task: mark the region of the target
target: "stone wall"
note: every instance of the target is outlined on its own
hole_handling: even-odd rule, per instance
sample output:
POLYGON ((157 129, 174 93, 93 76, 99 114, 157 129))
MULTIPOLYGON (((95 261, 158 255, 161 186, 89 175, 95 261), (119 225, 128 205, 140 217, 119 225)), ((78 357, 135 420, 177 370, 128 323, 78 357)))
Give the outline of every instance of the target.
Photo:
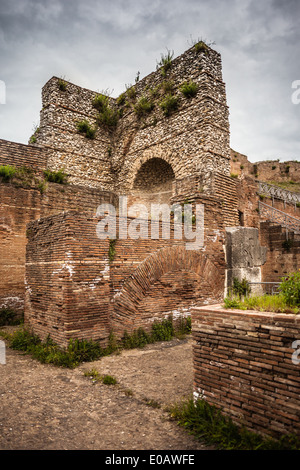
MULTIPOLYGON (((240 282, 245 278, 248 282, 257 283, 262 283, 262 267, 266 261, 267 252, 267 248, 260 245, 259 234, 258 229, 250 227, 226 227, 226 258, 227 266, 226 287, 228 288, 232 287, 234 278, 237 278, 240 282)), ((260 295, 263 293, 260 285, 256 286, 252 287, 252 293, 260 295)))
POLYGON ((133 106, 126 107, 115 140, 115 150, 113 156, 113 165, 119 173, 119 190, 131 190, 137 170, 151 158, 161 158, 170 164, 177 180, 204 170, 208 171, 217 170, 229 175, 229 159, 230 155, 229 140, 228 108, 226 101, 225 85, 222 80, 221 59, 219 54, 211 49, 207 52, 196 52, 195 48, 191 48, 182 55, 172 61, 172 65, 164 78, 160 69, 146 77, 135 85, 136 97, 133 106), (172 84, 173 94, 178 100, 178 109, 169 116, 165 117, 160 105, 166 94, 166 88, 167 84, 172 84), (134 111, 134 104, 138 103, 141 97, 146 97, 153 102, 155 108, 149 113, 139 118, 134 111), (192 98, 187 98, 181 93, 180 88, 183 83, 190 80, 197 84, 198 88, 197 94, 192 98))
MULTIPOLYGON (((69 82, 65 82, 66 86, 65 90, 60 89, 60 78, 52 77, 44 86, 42 90, 42 109, 40 113, 40 125, 36 137, 37 144, 48 149, 49 156, 48 161, 48 168, 56 171, 63 168, 69 176, 69 181, 83 186, 94 187, 107 190, 113 190, 114 182, 111 167, 110 151, 111 147, 111 133, 103 127, 98 127, 94 139, 87 138, 84 134, 78 132, 77 123, 84 120, 90 124, 92 128, 96 127, 96 120, 97 112, 92 103, 98 93, 75 85, 69 82)), ((115 101, 109 98, 110 102, 115 101)))
POLYGON ((287 182, 291 180, 296 183, 300 183, 300 162, 296 160, 281 162, 277 160, 258 161, 255 163, 250 162, 246 156, 232 149, 231 148, 230 173, 241 176, 244 175, 266 182, 287 182))
MULTIPOLYGON (((117 99, 109 98, 109 106, 117 115, 117 126, 110 129, 97 122, 97 112, 92 103, 97 94, 66 81, 63 91, 60 86, 61 80, 55 77, 51 78, 43 87, 40 126, 36 136, 37 144, 49 150, 48 168, 56 170, 63 168, 68 173, 70 182, 77 184, 91 186, 128 193, 133 189, 136 176, 143 164, 152 159, 160 159, 170 165, 175 178, 179 179, 201 171, 218 171, 229 175, 229 163, 230 155, 228 110, 224 83, 222 77, 221 59, 220 54, 210 48, 200 53, 193 47, 172 61, 170 69, 163 75, 161 68, 139 81, 117 99), (96 131, 93 140, 78 132, 77 122, 86 119, 96 131), (167 116, 161 107, 162 101, 171 94, 177 101, 177 108, 167 116), (197 92, 195 96, 187 98, 180 90, 183 83, 192 81, 197 85, 197 92), (141 101, 146 99, 150 106, 147 111, 140 107, 141 101)), ((159 182, 159 171, 154 177, 159 182)))
POLYGON ((299 363, 293 363, 292 357, 295 350, 291 344, 300 338, 300 317, 296 315, 249 311, 227 310, 218 305, 192 309, 192 317, 194 344, 193 348, 194 368, 194 397, 201 398, 216 406, 240 425, 245 425, 248 429, 277 437, 282 434, 300 434, 300 417, 299 394, 300 386, 299 363))

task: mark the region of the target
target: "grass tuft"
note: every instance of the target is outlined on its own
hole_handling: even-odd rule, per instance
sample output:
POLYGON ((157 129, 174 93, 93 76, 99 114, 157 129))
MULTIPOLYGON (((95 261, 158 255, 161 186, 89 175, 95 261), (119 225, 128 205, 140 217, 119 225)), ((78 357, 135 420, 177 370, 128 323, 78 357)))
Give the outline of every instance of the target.
POLYGON ((298 437, 293 435, 285 435, 278 439, 269 438, 253 432, 245 428, 234 423, 230 417, 223 415, 221 409, 201 399, 195 401, 191 398, 178 404, 172 405, 168 410, 172 418, 176 421, 198 439, 216 447, 220 450, 300 450, 300 442, 298 437))

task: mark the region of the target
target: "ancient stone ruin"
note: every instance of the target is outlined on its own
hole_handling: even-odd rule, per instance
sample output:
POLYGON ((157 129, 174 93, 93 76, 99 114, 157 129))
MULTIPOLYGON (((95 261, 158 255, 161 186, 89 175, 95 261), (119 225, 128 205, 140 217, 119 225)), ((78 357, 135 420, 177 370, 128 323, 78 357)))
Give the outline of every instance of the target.
MULTIPOLYGON (((274 226, 269 216, 262 219, 258 206, 263 203, 271 212, 283 206, 291 219, 299 219, 299 205, 270 195, 261 202, 256 175, 245 171, 233 176, 233 152, 230 147, 229 118, 220 54, 204 44, 198 44, 173 60, 162 62, 155 72, 138 81, 116 99, 81 87, 53 76, 42 89, 42 107, 39 127, 26 145, 0 140, 0 165, 13 165, 17 170, 13 179, 1 181, 1 214, 0 218, 1 274, 0 304, 25 312, 25 324, 43 339, 49 336, 61 346, 67 345, 70 338, 91 339, 105 345, 112 330, 119 337, 140 327, 150 328, 153 321, 172 316, 175 321, 192 315, 196 338, 194 353, 196 394, 213 397, 219 380, 209 383, 199 365, 202 357, 201 328, 206 332, 207 326, 200 309, 221 303, 234 277, 246 277, 262 292, 265 282, 277 282, 285 273, 299 269, 299 243, 296 230, 292 231, 278 223, 274 226), (190 239, 181 227, 180 238, 174 212, 179 207, 182 218, 187 205, 191 207, 192 229, 202 228, 200 245, 187 250, 190 239), (115 228, 114 236, 99 237, 99 227, 106 219, 105 207, 112 211, 115 228), (156 222, 156 236, 149 236, 155 220, 151 211, 155 203, 169 209, 169 219, 156 222), (287 236, 295 242, 285 252, 282 243, 287 236), (201 227, 197 225, 198 207, 203 208, 201 227), (145 211, 137 220, 136 207, 145 211), (122 236, 133 232, 137 237, 122 236), (131 211, 124 212, 124 203, 131 211)), ((224 395, 227 411, 244 408, 242 394, 234 404, 225 397, 231 382, 227 380, 224 395)), ((289 431, 296 421, 294 416, 278 422, 274 428, 289 431)), ((230 327, 232 349, 229 360, 240 347, 234 338, 236 331, 230 327)), ((270 419, 260 419, 259 425, 264 431, 270 426, 270 419)), ((243 324, 244 335, 248 335, 249 315, 243 324)), ((219 355, 214 364, 215 369, 222 370, 221 359, 219 355)), ((243 382, 248 391, 253 388, 250 380, 243 382)), ((257 420, 250 418, 251 426, 257 428, 257 420)), ((219 313, 213 324, 220 328, 219 313)), ((235 381, 241 382, 236 368, 235 381)), ((291 393, 288 404, 295 403, 291 393)))

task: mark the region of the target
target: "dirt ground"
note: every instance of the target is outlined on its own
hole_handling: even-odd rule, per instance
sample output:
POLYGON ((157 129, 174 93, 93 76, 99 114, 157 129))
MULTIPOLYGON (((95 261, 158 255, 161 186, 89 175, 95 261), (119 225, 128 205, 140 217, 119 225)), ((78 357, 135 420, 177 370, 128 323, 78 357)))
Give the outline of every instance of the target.
POLYGON ((206 446, 197 441, 171 419, 165 409, 166 405, 176 402, 191 395, 193 380, 192 355, 192 338, 149 345, 142 349, 122 351, 121 354, 105 357, 98 361, 83 364, 73 370, 41 364, 28 355, 6 348, 6 364, 0 365, 0 450, 180 450, 207 450, 206 446), (89 377, 85 376, 84 372, 95 368, 100 374, 109 374, 117 379, 117 385, 106 385, 89 377))

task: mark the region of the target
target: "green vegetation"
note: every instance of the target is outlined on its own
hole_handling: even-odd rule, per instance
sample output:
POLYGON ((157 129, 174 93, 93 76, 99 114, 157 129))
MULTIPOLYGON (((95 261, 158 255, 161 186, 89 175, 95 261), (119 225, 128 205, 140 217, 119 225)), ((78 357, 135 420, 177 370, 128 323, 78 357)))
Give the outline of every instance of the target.
POLYGON ((116 253, 115 247, 117 240, 118 239, 110 239, 109 242, 109 253, 108 251, 109 261, 111 262, 113 261, 116 253))
POLYGON ((126 96, 130 101, 135 102, 136 98, 136 90, 134 86, 130 85, 126 85, 126 96))
POLYGON ((191 98, 195 96, 196 95, 198 90, 198 86, 195 82, 191 81, 187 82, 184 82, 180 88, 181 93, 187 98, 191 98))
POLYGON ((1 165, 0 168, 0 176, 3 180, 7 182, 9 181, 16 175, 17 169, 16 167, 9 165, 1 165))
POLYGON ((101 112, 109 106, 109 97, 105 95, 101 94, 97 94, 99 95, 96 95, 92 102, 93 107, 97 109, 97 110, 101 112))
POLYGON ((241 299, 243 296, 247 296, 250 294, 251 290, 249 283, 246 278, 243 278, 240 282, 236 276, 233 280, 233 282, 232 291, 233 295, 239 296, 241 299))
POLYGON ((61 78, 58 82, 59 90, 64 92, 64 90, 65 92, 67 88, 67 84, 65 80, 61 78))
POLYGON ((197 53, 204 52, 207 54, 209 50, 209 48, 207 44, 202 40, 199 40, 194 46, 197 53))
POLYGON ((95 138, 96 131, 96 128, 93 128, 86 119, 81 121, 77 122, 77 128, 78 132, 84 134, 86 138, 93 139, 95 138))
POLYGON ((231 173, 230 176, 232 178, 238 178, 239 175, 234 173, 231 173))
POLYGON ((22 318, 18 317, 15 311, 12 309, 8 307, 4 307, 0 308, 0 327, 3 326, 11 326, 18 325, 22 322, 22 318))
POLYGON ((94 99, 92 103, 94 107, 98 110, 98 114, 96 120, 97 120, 97 124, 102 126, 110 130, 115 128, 118 122, 119 114, 117 110, 110 106, 109 101, 109 97, 102 94, 98 94, 94 99))
POLYGON ((224 308, 235 308, 243 310, 252 310, 265 311, 279 313, 287 313, 300 314, 300 272, 295 272, 282 279, 279 288, 279 293, 275 295, 270 295, 266 294, 259 296, 249 296, 249 285, 245 279, 241 282, 237 281, 235 285, 229 291, 229 295, 224 300, 224 308))
POLYGON ((300 450, 300 442, 298 436, 289 435, 283 436, 279 439, 268 438, 257 434, 235 424, 230 418, 223 415, 221 409, 200 399, 195 402, 192 398, 179 404, 175 404, 169 408, 170 415, 175 420, 191 434, 210 445, 214 445, 218 450, 300 450))
POLYGON ((29 140, 29 144, 33 144, 37 142, 37 136, 40 130, 39 126, 35 125, 37 126, 34 126, 33 133, 30 138, 29 140))
POLYGON ((97 122, 98 124, 103 126, 107 129, 110 130, 114 129, 117 125, 119 118, 119 113, 114 109, 110 107, 106 107, 108 108, 103 109, 103 111, 98 114, 97 118, 97 122))
POLYGON ((292 181, 282 181, 282 182, 272 180, 274 181, 269 181, 269 185, 270 184, 280 187, 280 188, 288 190, 288 191, 300 193, 300 183, 298 182, 299 183, 292 181))
POLYGON ((67 182, 67 177, 68 175, 62 170, 64 169, 61 169, 57 171, 44 170, 44 176, 46 181, 61 184, 66 184, 67 182))
POLYGON ((148 100, 149 99, 145 97, 141 97, 134 107, 134 110, 138 118, 140 118, 148 114, 152 111, 154 107, 154 103, 148 100))
POLYGON ((171 51, 167 49, 167 53, 165 54, 161 54, 161 59, 157 64, 157 69, 161 68, 161 72, 163 76, 166 76, 167 72, 168 72, 172 65, 172 60, 174 55, 174 51, 171 51))
POLYGON ((175 86, 173 81, 169 80, 165 81, 163 81, 160 87, 164 95, 170 95, 174 94, 175 90, 175 86))
POLYGON ((161 109, 162 109, 165 116, 167 117, 171 115, 172 113, 178 109, 178 98, 170 94, 167 94, 160 104, 161 109))
POLYGON ((12 349, 23 351, 42 363, 46 363, 61 367, 72 368, 77 367, 80 363, 92 361, 124 349, 143 347, 147 344, 153 343, 157 341, 170 341, 174 336, 182 338, 182 335, 189 334, 191 330, 191 322, 190 318, 182 319, 178 327, 174 327, 172 318, 171 317, 160 322, 153 322, 151 333, 147 333, 141 328, 135 331, 131 335, 125 332, 122 340, 117 340, 112 332, 110 335, 107 347, 103 348, 96 342, 84 340, 70 339, 67 348, 60 348, 49 336, 44 342, 36 335, 22 327, 11 333, 0 331, 0 335, 6 339, 12 349))
POLYGON ((252 310, 272 312, 279 313, 292 313, 296 314, 300 313, 300 307, 291 307, 286 301, 282 294, 278 294, 274 295, 265 294, 260 296, 252 296, 246 297, 242 299, 238 296, 226 297, 224 300, 224 304, 225 308, 235 308, 243 310, 252 310))
POLYGON ((285 278, 283 278, 281 283, 280 285, 280 289, 281 293, 287 304, 288 305, 292 307, 300 307, 300 272, 295 272, 290 274, 285 278))
POLYGON ((29 167, 23 166, 17 167, 13 165, 4 165, 0 167, 0 178, 5 182, 14 184, 17 187, 21 187, 25 188, 32 187, 36 187, 40 184, 41 178, 35 174, 34 169, 29 167))
POLYGON ((94 383, 97 382, 101 381, 103 384, 108 385, 116 385, 117 383, 117 381, 113 376, 109 375, 100 375, 98 371, 94 369, 92 369, 84 372, 84 376, 92 378, 92 379, 94 383))

